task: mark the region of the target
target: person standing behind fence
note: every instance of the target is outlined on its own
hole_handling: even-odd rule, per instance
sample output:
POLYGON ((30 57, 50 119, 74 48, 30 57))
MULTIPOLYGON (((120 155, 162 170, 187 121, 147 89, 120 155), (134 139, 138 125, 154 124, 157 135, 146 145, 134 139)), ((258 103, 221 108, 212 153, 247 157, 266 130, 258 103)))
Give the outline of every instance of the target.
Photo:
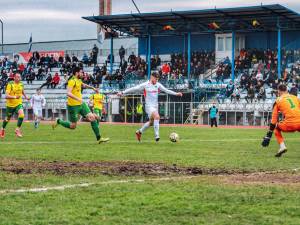
POLYGON ((141 123, 142 121, 141 122, 143 115, 143 104, 140 102, 139 102, 136 107, 136 122, 141 123))
POLYGON ((119 50, 120 61, 120 65, 122 65, 125 58, 125 54, 126 52, 124 47, 122 45, 121 48, 119 50))
POLYGON ((97 66, 97 61, 99 50, 99 49, 95 43, 94 46, 91 53, 92 53, 92 61, 95 67, 96 64, 97 66))
POLYGON ((218 107, 217 109, 215 105, 213 105, 213 106, 209 108, 209 113, 210 123, 211 127, 215 126, 215 127, 219 126, 217 124, 217 119, 218 107))

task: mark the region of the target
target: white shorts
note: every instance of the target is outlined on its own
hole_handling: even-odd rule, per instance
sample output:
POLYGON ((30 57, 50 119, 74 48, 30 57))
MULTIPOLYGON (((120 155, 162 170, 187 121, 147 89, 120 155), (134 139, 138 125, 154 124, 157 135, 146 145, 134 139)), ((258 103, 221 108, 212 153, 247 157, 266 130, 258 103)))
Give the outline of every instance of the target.
POLYGON ((35 109, 34 107, 33 111, 34 115, 38 117, 42 117, 42 109, 35 109))
POLYGON ((149 118, 151 118, 152 114, 155 112, 159 113, 158 112, 158 106, 145 106, 145 110, 148 115, 149 118))

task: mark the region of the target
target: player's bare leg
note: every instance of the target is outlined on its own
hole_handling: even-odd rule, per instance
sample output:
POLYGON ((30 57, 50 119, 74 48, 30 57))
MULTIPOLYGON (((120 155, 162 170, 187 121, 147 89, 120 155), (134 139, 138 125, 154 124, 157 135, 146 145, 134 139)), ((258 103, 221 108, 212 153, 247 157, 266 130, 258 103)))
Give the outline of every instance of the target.
POLYGON ((51 124, 53 130, 59 125, 58 120, 59 122, 59 118, 57 118, 54 120, 56 121, 51 124))
POLYGON ((41 118, 37 115, 35 115, 34 118, 34 128, 36 128, 37 129, 39 125, 41 118))
POLYGON ((283 138, 280 128, 277 127, 275 130, 275 136, 280 147, 276 155, 274 156, 276 157, 280 157, 285 153, 287 152, 287 148, 284 142, 284 138, 283 138))
POLYGON ((17 128, 15 129, 15 133, 17 137, 22 138, 23 136, 21 131, 21 127, 24 119, 24 113, 23 109, 21 109, 18 111, 18 115, 17 128))
POLYGON ((153 117, 151 116, 150 120, 143 125, 140 129, 135 132, 137 140, 140 142, 141 140, 142 135, 149 127, 153 125, 153 117))
POLYGON ((153 122, 155 137, 156 142, 158 142, 160 140, 159 129, 160 116, 159 116, 158 112, 153 112, 153 120, 154 118, 153 122))
POLYGON ((11 119, 7 117, 7 118, 4 119, 1 129, 0 134, 0 138, 3 139, 4 139, 5 135, 5 129, 10 120, 11 119))

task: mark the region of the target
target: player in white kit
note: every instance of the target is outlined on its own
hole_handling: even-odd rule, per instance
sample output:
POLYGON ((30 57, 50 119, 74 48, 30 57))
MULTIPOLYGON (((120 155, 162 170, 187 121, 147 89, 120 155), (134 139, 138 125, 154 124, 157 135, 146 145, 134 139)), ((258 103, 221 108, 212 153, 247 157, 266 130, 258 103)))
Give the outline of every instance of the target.
POLYGON ((144 124, 142 128, 136 131, 136 136, 139 142, 141 139, 142 134, 149 128, 149 127, 153 125, 154 126, 155 140, 158 142, 160 138, 159 133, 159 127, 160 117, 158 111, 158 95, 161 91, 171 95, 174 95, 182 97, 182 93, 180 92, 177 93, 166 88, 161 84, 158 81, 158 77, 159 77, 158 73, 152 73, 150 80, 141 84, 118 93, 118 96, 122 96, 131 93, 142 91, 144 92, 145 104, 145 108, 147 115, 148 113, 149 121, 144 124))
POLYGON ((41 119, 43 118, 42 111, 46 104, 46 102, 45 98, 41 93, 41 89, 37 89, 36 92, 37 93, 33 95, 30 102, 33 110, 34 116, 34 127, 37 129, 41 119))

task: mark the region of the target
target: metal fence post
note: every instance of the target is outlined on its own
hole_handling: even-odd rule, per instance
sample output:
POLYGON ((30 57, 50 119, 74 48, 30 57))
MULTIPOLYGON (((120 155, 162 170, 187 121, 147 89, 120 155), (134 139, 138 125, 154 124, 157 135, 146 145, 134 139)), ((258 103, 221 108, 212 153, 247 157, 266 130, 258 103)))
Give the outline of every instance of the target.
POLYGON ((173 120, 173 124, 177 123, 176 122, 175 120, 176 116, 175 106, 175 102, 173 102, 173 116, 174 114, 173 120))
POLYGON ((182 101, 181 108, 181 115, 182 119, 181 120, 181 124, 185 123, 183 121, 183 103, 182 101))

